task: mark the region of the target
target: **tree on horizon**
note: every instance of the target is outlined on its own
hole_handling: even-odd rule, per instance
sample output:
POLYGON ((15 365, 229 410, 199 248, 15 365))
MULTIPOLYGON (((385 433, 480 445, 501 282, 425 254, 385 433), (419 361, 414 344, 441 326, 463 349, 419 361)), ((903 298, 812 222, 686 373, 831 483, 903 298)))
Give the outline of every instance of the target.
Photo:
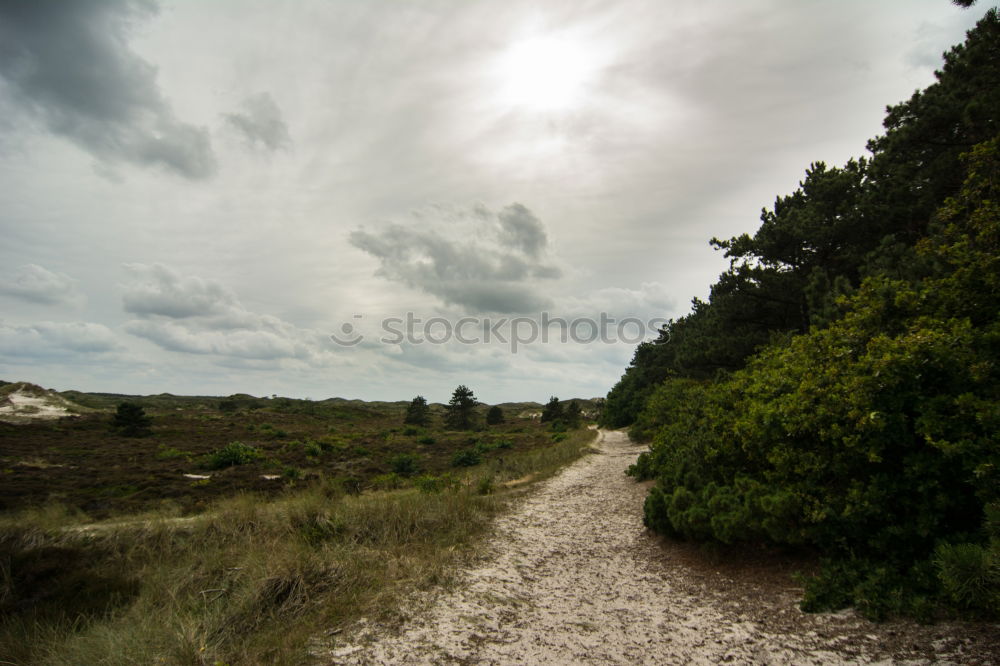
POLYGON ((479 404, 474 395, 472 390, 464 385, 459 385, 455 390, 446 408, 445 421, 446 426, 454 430, 468 430, 472 428, 475 407, 479 404))
POLYGON ((428 425, 430 418, 429 407, 426 399, 418 394, 411 402, 407 408, 406 414, 404 418, 404 424, 425 426, 428 425))

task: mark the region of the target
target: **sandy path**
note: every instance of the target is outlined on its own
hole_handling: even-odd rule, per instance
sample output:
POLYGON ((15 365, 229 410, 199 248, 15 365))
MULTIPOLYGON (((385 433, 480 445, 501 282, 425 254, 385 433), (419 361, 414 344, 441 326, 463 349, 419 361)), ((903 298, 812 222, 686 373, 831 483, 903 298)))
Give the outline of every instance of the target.
POLYGON ((619 432, 601 432, 597 454, 587 456, 541 486, 501 519, 480 560, 462 573, 456 588, 415 599, 406 614, 410 619, 397 631, 364 622, 325 657, 332 664, 576 664, 772 663, 783 664, 872 663, 991 663, 996 627, 919 626, 908 623, 873 625, 850 613, 806 615, 797 610, 798 591, 788 580, 786 572, 757 566, 748 571, 718 570, 686 546, 660 542, 642 527, 640 510, 646 489, 622 474, 641 450, 619 432))

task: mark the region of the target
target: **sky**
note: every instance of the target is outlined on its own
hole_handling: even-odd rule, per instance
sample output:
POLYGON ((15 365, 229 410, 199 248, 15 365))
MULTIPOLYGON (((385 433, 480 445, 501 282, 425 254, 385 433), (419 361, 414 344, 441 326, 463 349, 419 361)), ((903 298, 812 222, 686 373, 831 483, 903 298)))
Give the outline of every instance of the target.
POLYGON ((944 0, 777 0, 409 1, 388 0, 0 1, 0 378, 64 390, 215 395, 242 393, 299 397, 445 401, 460 383, 488 403, 604 395, 621 376, 639 340, 653 338, 664 320, 683 316, 728 265, 707 241, 755 231, 762 209, 795 190, 810 162, 838 165, 865 154, 866 140, 880 133, 884 109, 932 83, 943 51, 958 43, 988 7, 963 10, 944 0))

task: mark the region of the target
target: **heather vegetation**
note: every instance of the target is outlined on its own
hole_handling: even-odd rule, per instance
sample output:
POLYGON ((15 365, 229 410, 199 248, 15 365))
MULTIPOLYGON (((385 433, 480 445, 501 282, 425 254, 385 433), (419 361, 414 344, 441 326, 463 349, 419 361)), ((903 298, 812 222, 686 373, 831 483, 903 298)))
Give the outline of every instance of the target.
POLYGON ((903 613, 927 619, 946 613, 991 617, 1000 615, 1000 290, 1000 20, 991 9, 963 43, 947 53, 936 83, 887 111, 884 134, 869 142, 870 156, 836 167, 813 163, 795 193, 778 198, 755 234, 711 242, 731 260, 706 301, 695 300, 690 314, 666 324, 657 340, 640 346, 621 381, 609 392, 602 419, 607 426, 630 426, 633 437, 651 441, 651 449, 629 471, 638 478, 656 480, 644 507, 647 526, 673 537, 728 543, 764 543, 815 551, 824 564, 807 583, 804 609, 819 610, 854 605, 873 618, 903 613))
MULTIPOLYGON (((486 407, 475 403, 465 413, 468 429, 451 430, 447 406, 422 403, 420 425, 412 425, 410 404, 233 396, 224 400, 167 395, 135 397, 64 392, 89 411, 56 421, 0 425, 0 468, 4 474, 0 510, 0 653, 4 661, 21 664, 157 663, 210 664, 304 663, 314 640, 362 615, 391 618, 397 601, 415 588, 441 584, 458 558, 468 555, 490 521, 525 484, 548 476, 587 451, 594 432, 580 428, 561 438, 529 416, 536 403, 507 403, 504 423, 485 426, 486 407), (126 424, 140 421, 146 435, 137 439, 115 426, 124 403, 126 424)), ((457 404, 468 407, 466 388, 457 404)))

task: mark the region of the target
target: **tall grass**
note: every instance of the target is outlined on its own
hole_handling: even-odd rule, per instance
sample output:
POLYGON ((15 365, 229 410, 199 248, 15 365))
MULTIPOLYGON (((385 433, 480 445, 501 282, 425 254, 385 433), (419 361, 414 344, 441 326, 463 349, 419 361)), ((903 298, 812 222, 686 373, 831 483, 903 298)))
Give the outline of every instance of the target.
POLYGON ((494 492, 505 480, 521 477, 543 478, 583 454, 594 434, 582 431, 562 442, 476 468, 438 493, 413 488, 349 495, 335 481, 320 482, 289 497, 265 503, 250 495, 227 499, 196 520, 151 515, 136 521, 80 526, 81 516, 49 508, 0 520, 0 663, 68 665, 87 664, 300 664, 307 660, 312 639, 361 615, 390 616, 402 594, 446 580, 451 566, 489 526, 491 518, 507 504, 505 494, 494 492))

